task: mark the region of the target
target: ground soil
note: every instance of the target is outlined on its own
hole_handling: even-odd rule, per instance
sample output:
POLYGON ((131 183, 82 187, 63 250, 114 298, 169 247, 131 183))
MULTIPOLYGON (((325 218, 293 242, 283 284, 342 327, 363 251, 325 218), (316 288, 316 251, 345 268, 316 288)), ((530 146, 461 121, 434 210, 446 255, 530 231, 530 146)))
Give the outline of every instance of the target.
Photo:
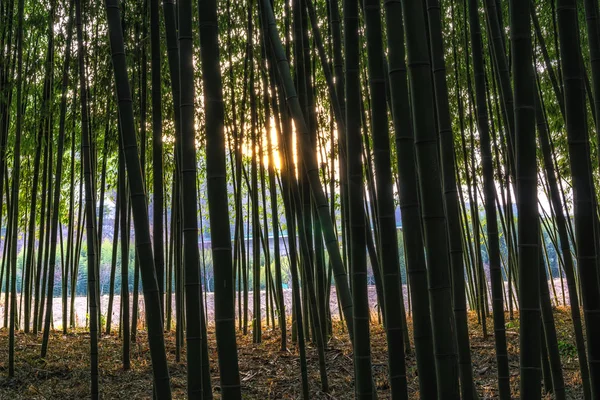
MULTIPOLYGON (((45 359, 40 359, 41 335, 16 333, 16 377, 7 379, 8 331, 0 328, 0 399, 89 399, 89 335, 85 330, 79 329, 66 335, 56 332, 51 333, 49 352, 45 359)), ((244 399, 299 399, 301 395, 300 367, 296 345, 290 342, 287 351, 281 351, 279 330, 263 327, 263 343, 253 345, 251 331, 246 336, 238 332, 239 366, 244 399)), ((137 341, 131 348, 131 370, 123 371, 121 361, 121 342, 117 331, 102 337, 99 344, 100 370, 100 390, 104 399, 152 399, 151 365, 145 331, 140 330, 137 341)), ((326 355, 330 393, 321 392, 317 354, 314 344, 309 344, 307 352, 311 399, 353 399, 353 379, 352 352, 347 334, 339 322, 333 322, 333 335, 329 340, 326 355)), ((483 338, 482 329, 475 316, 471 313, 469 323, 475 383, 481 399, 491 399, 497 396, 496 369, 493 337, 483 338)), ((555 311, 555 315, 568 399, 582 399, 580 377, 569 310, 560 306, 555 311)), ((374 313, 371 332, 373 372, 379 399, 389 399, 390 394, 387 376, 387 355, 385 334, 374 313)), ((186 369, 184 348, 180 362, 176 362, 175 335, 173 331, 166 333, 166 345, 174 399, 186 399, 186 369)), ((518 398, 518 328, 518 319, 509 321, 507 316, 507 335, 512 389, 514 398, 518 398)), ((215 398, 220 398, 217 358, 214 331, 211 325, 209 332, 212 384, 215 398)), ((419 399, 419 390, 414 353, 406 355, 410 399, 419 399)), ((488 318, 487 323, 491 334, 492 321, 488 318)))

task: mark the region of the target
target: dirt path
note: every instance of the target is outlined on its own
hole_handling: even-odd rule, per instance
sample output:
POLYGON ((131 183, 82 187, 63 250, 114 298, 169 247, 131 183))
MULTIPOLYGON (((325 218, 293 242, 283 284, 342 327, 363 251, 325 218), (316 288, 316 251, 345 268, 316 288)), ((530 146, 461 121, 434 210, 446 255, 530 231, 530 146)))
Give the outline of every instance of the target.
MULTIPOLYGON (((75 298, 75 318, 76 326, 80 327, 85 326, 87 315, 87 297, 80 296, 75 298)), ((62 319, 62 298, 55 298, 53 302, 53 322, 55 330, 61 328, 63 324, 62 319)), ((209 322, 214 320, 214 293, 205 293, 206 297, 206 309, 209 322)), ((377 306, 377 298, 376 291, 374 286, 369 286, 368 291, 369 299, 369 303, 374 314, 373 317, 376 318, 377 306)), ((339 312, 335 286, 332 286, 330 301, 330 307, 332 316, 339 316, 339 312)), ((120 316, 120 296, 115 296, 113 305, 112 320, 117 327, 120 316)), ((563 301, 561 283, 560 279, 554 279, 554 287, 558 300, 558 304, 565 305, 563 301)), ((284 289, 285 308, 289 315, 292 305, 292 296, 291 289, 284 289)), ((104 321, 106 320, 108 305, 108 295, 102 295, 100 306, 104 321)), ((253 292, 249 292, 248 297, 248 320, 251 321, 253 317, 253 292)), ((261 291, 261 314, 263 319, 266 318, 266 296, 265 291, 261 291)), ((5 297, 3 293, 0 299, 0 326, 3 326, 5 308, 4 303, 5 297)), ((144 301, 143 296, 140 292, 139 302, 140 318, 140 323, 144 324, 144 301)), ((238 305, 238 296, 242 295, 242 310, 244 305, 243 293, 236 292, 235 302, 236 310, 236 318, 239 318, 238 305)), ((408 293, 406 285, 403 285, 403 290, 405 306, 408 310, 408 293)), ((569 299, 568 292, 565 281, 565 285, 564 289, 566 304, 569 304, 569 299)), ((550 291, 551 297, 554 298, 552 286, 549 280, 550 291)), ((175 298, 173 295, 172 300, 172 306, 175 310, 175 298)), ((132 307, 133 297, 131 294, 130 299, 130 307, 132 307)), ((70 301, 68 307, 70 312, 70 301)))

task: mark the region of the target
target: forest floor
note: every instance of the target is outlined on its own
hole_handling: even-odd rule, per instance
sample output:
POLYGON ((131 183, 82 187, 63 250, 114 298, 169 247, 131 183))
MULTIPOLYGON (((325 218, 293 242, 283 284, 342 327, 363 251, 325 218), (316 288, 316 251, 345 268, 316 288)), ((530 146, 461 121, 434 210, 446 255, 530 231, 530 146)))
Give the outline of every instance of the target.
MULTIPOLYGON (((65 335, 57 331, 51 334, 48 354, 45 359, 40 359, 41 335, 16 333, 16 373, 14 378, 8 380, 8 330, 4 328, 0 330, 0 400, 37 399, 89 399, 89 334, 81 329, 65 335)), ((246 336, 239 333, 237 338, 241 381, 245 399, 301 399, 300 369, 296 346, 288 341, 288 351, 280 351, 280 331, 264 327, 262 344, 253 344, 251 331, 246 336)), ((140 330, 136 343, 131 346, 131 370, 124 372, 121 366, 121 342, 117 332, 102 337, 99 343, 100 387, 103 399, 151 399, 152 392, 150 356, 145 332, 140 330)), ((329 384, 329 393, 323 393, 320 388, 317 353, 315 346, 309 343, 307 352, 311 399, 353 399, 353 382, 352 349, 342 325, 336 320, 326 354, 329 384)), ((482 330, 474 314, 470 314, 469 326, 475 383, 481 399, 492 399, 497 397, 496 368, 493 336, 483 339, 482 330)), ((556 325, 568 399, 582 399, 581 382, 569 309, 560 307, 555 309, 556 325)), ((385 332, 374 316, 371 335, 374 380, 380 400, 390 398, 387 374, 387 356, 385 332)), ((166 332, 165 338, 174 399, 186 399, 186 368, 184 349, 180 363, 175 360, 175 333, 166 332)), ((518 318, 506 323, 512 389, 514 398, 518 398, 519 377, 518 338, 518 318)), ((209 326, 209 342, 213 391, 216 398, 220 398, 218 370, 214 329, 209 326)), ((414 352, 406 357, 410 399, 419 399, 419 391, 414 352)), ((487 318, 488 332, 492 332, 492 320, 487 318)), ((412 328, 410 334, 412 344, 412 328)))

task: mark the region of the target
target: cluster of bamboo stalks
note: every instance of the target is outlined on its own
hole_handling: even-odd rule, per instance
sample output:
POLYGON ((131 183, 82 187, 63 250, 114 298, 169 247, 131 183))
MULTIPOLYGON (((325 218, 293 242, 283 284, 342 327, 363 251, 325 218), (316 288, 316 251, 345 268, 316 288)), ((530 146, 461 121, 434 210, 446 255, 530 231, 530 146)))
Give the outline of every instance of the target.
POLYGON ((327 347, 334 317, 342 320, 353 345, 355 397, 376 398, 371 361, 369 285, 373 279, 380 319, 387 336, 391 398, 408 399, 406 355, 415 351, 421 398, 476 399, 468 325, 468 310, 476 313, 485 337, 492 331, 498 374, 498 398, 511 398, 506 319, 520 318, 520 398, 541 399, 543 389, 564 400, 566 393, 552 308, 560 303, 570 306, 584 399, 600 397, 600 225, 598 217, 597 182, 600 153, 600 41, 598 0, 533 0, 302 0, 270 1, 164 0, 87 2, 80 0, 0 0, 0 225, 3 230, 0 287, 3 291, 4 325, 9 327, 8 376, 15 375, 15 329, 42 335, 41 358, 48 353, 55 293, 61 293, 63 332, 75 327, 75 304, 79 279, 85 279, 90 337, 91 397, 99 399, 98 342, 112 330, 114 295, 120 291, 119 331, 123 342, 123 369, 130 369, 130 341, 136 341, 141 287, 157 399, 172 398, 163 332, 175 328, 177 361, 186 345, 189 398, 213 398, 206 325, 214 323, 222 399, 242 399, 235 330, 261 341, 264 327, 281 331, 281 350, 288 349, 288 326, 299 354, 303 398, 310 398, 306 345, 311 342, 317 347, 321 390, 328 392, 327 347), (108 310, 100 310, 102 270, 108 273, 108 310), (208 318, 206 291, 214 289, 214 321, 208 318), (112 239, 110 262, 102 262, 104 237, 112 239), (284 286, 291 281, 292 307, 286 310, 284 286), (339 303, 339 316, 331 315, 331 296, 339 303), (112 231, 103 228, 110 213, 112 231), (408 340, 411 322, 415 341, 408 340), (493 327, 485 325, 491 311, 493 327), (207 268, 214 283, 208 286, 207 268))

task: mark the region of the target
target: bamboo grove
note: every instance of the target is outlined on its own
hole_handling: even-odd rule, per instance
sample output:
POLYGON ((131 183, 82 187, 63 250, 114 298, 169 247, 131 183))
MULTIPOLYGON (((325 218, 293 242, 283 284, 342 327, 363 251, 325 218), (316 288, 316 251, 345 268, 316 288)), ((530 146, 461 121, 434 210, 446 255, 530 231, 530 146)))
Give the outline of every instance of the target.
POLYGON ((494 347, 497 398, 538 399, 550 391, 557 400, 567 398, 554 314, 556 305, 569 307, 584 400, 600 397, 600 205, 600 17, 597 0, 198 0, 90 1, 78 0, 0 0, 0 325, 8 330, 9 346, 6 374, 13 378, 19 353, 14 335, 20 330, 39 341, 41 359, 52 351, 51 331, 85 329, 89 334, 90 396, 110 398, 99 383, 103 338, 117 331, 122 342, 122 369, 131 369, 130 355, 140 329, 147 331, 155 399, 173 398, 166 352, 173 350, 187 366, 187 396, 192 399, 241 399, 245 392, 239 369, 237 334, 248 335, 258 345, 267 329, 279 332, 280 349, 298 356, 302 398, 313 398, 311 363, 317 363, 319 392, 328 393, 328 348, 334 324, 341 323, 353 346, 354 398, 377 398, 371 355, 372 324, 383 324, 386 333, 388 382, 391 398, 472 399, 483 396, 473 366, 468 315, 477 317, 477 327, 494 347), (519 388, 511 390, 506 326, 519 320, 519 388), (408 355, 415 357, 418 389, 407 386, 408 355), (208 334, 215 336, 218 358, 210 358, 208 334), (166 348, 165 333, 175 332, 175 349, 166 348), (211 382, 211 366, 218 365, 219 383, 211 382), (318 359, 308 359, 307 348, 317 348, 318 359))

